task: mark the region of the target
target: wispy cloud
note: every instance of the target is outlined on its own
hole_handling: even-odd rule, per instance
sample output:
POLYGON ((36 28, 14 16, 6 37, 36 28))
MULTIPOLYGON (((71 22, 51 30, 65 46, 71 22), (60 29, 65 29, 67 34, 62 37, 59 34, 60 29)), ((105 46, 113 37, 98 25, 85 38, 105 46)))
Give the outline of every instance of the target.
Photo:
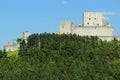
POLYGON ((103 12, 103 15, 107 15, 110 16, 108 15, 113 16, 120 16, 120 13, 110 12, 103 12))
POLYGON ((108 20, 109 20, 109 17, 107 16, 116 16, 120 17, 120 13, 110 12, 102 12, 103 16, 104 14, 103 19, 108 20))

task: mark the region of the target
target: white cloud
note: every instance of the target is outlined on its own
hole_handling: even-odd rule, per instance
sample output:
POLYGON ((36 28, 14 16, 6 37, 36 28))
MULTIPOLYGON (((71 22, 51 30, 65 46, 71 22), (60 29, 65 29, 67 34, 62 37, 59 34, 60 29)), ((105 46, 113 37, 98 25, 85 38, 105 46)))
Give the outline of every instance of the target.
POLYGON ((108 20, 109 20, 109 16, 116 16, 120 17, 120 13, 110 12, 102 12, 103 16, 103 19, 108 20))
POLYGON ((113 16, 120 16, 120 13, 108 12, 103 12, 103 15, 107 15, 110 16, 108 15, 113 16))

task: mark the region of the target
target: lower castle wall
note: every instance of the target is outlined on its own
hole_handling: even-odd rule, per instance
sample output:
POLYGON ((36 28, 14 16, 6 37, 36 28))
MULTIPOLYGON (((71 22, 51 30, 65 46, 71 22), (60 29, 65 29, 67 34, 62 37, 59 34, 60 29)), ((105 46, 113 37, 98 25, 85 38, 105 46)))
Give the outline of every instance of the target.
POLYGON ((107 27, 77 27, 72 30, 73 35, 75 33, 82 36, 114 36, 114 32, 113 28, 107 27))
POLYGON ((110 41, 114 40, 114 36, 99 36, 99 37, 102 41, 106 41, 104 40, 109 41, 110 41))
POLYGON ((4 47, 6 51, 6 52, 18 50, 20 46, 19 42, 18 44, 17 44, 13 46, 14 45, 9 45, 4 47))

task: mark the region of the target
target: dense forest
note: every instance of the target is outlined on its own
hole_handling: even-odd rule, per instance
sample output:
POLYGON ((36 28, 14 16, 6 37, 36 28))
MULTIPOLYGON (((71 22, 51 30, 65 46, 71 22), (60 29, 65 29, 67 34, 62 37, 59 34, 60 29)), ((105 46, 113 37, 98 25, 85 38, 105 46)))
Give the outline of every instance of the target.
POLYGON ((109 42, 100 40, 97 36, 81 36, 69 34, 60 34, 62 35, 54 34, 44 33, 42 34, 32 34, 28 39, 27 43, 23 40, 20 45, 19 55, 18 57, 14 56, 9 57, 5 56, 8 54, 4 51, 0 51, 0 80, 120 80, 120 42, 115 39, 114 40, 109 42))

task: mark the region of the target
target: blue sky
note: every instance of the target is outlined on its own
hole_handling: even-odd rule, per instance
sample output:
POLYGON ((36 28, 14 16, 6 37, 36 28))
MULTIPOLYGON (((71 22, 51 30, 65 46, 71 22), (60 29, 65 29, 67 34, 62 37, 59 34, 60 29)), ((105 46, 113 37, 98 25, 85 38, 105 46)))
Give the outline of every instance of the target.
POLYGON ((94 12, 92 11, 99 12, 109 12, 113 14, 107 16, 110 18, 104 21, 106 21, 110 22, 115 29, 115 35, 120 35, 120 26, 119 21, 120 23, 120 8, 119 10, 120 4, 120 0, 0 0, 0 49, 2 49, 3 45, 6 41, 11 41, 17 38, 22 37, 22 32, 26 31, 30 31, 32 33, 54 32, 58 32, 59 30, 59 22, 62 20, 68 20, 73 21, 76 25, 82 23, 82 13, 85 12, 94 12))

